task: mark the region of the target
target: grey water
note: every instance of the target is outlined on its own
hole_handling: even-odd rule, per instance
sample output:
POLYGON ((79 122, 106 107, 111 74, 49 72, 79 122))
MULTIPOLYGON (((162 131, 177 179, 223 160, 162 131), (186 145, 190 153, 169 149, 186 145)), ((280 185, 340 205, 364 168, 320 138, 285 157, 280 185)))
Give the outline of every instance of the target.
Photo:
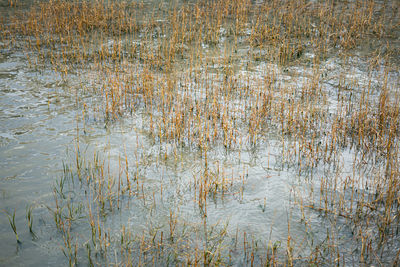
MULTIPOLYGON (((84 158, 90 162, 94 155, 99 154, 113 174, 118 175, 121 159, 126 157, 131 166, 140 161, 136 169, 144 185, 143 194, 151 197, 159 194, 161 185, 163 186, 162 204, 154 207, 138 199, 129 204, 123 202, 124 207, 121 211, 108 214, 103 224, 118 239, 122 225, 137 233, 166 228, 171 211, 175 212, 182 231, 188 225, 198 229, 201 222, 197 205, 193 200, 193 178, 202 176, 204 159, 199 151, 176 147, 172 144, 155 144, 143 130, 146 115, 139 112, 125 116, 111 124, 89 112, 88 120, 84 121, 82 103, 95 102, 97 96, 90 93, 81 94, 81 82, 91 82, 89 76, 84 73, 66 78, 48 68, 35 69, 29 66, 25 53, 3 48, 0 53, 0 266, 44 266, 67 265, 68 261, 62 251, 64 245, 62 236, 57 229, 51 211, 54 206, 54 188, 68 165, 73 167, 77 144, 84 158), (33 227, 35 237, 29 232, 26 215, 28 208, 33 208, 33 227), (17 232, 21 243, 17 243, 9 221, 14 212, 17 232), (178 160, 161 160, 166 152, 171 159, 176 151, 178 160)), ((295 204, 297 195, 308 191, 313 178, 298 175, 296 169, 282 162, 282 142, 278 136, 272 134, 267 138, 263 139, 257 147, 245 146, 237 150, 228 152, 222 147, 211 148, 208 157, 213 173, 225 171, 225 177, 232 178, 233 189, 222 196, 209 200, 207 211, 208 225, 226 226, 228 230, 227 245, 231 246, 234 242, 237 231, 262 242, 265 248, 269 242, 284 247, 289 234, 297 241, 298 255, 305 255, 313 246, 310 242, 323 242, 330 225, 328 220, 315 211, 307 210, 308 225, 314 230, 306 232, 301 212, 295 204)), ((334 114, 337 103, 335 91, 341 74, 345 76, 346 80, 355 80, 364 85, 372 80, 372 88, 380 88, 379 78, 383 71, 370 78, 368 71, 363 68, 364 62, 355 56, 348 70, 340 59, 330 58, 321 65, 321 71, 326 77, 322 84, 327 92, 328 111, 334 114)), ((245 75, 259 75, 266 69, 274 69, 278 72, 277 82, 290 86, 300 86, 313 74, 309 66, 293 66, 285 70, 276 65, 260 63, 245 75)), ((345 173, 351 173, 354 156, 354 151, 343 149, 340 162, 345 173)), ((350 229, 344 222, 340 225, 342 233, 340 242, 350 250, 354 245, 350 229)), ((76 203, 84 202, 86 190, 72 184, 71 190, 66 193, 76 203)), ((85 244, 90 238, 88 228, 78 223, 74 230, 85 244)), ((398 73, 388 79, 394 91, 398 88, 398 73)), ((84 248, 79 247, 80 259, 86 263, 84 248)), ((317 169, 308 176, 323 173, 323 169, 317 169)), ((237 265, 245 265, 240 258, 236 260, 237 265)), ((311 60, 314 55, 310 53, 304 56, 311 60)), ((82 222, 87 220, 87 214, 83 214, 82 222)))

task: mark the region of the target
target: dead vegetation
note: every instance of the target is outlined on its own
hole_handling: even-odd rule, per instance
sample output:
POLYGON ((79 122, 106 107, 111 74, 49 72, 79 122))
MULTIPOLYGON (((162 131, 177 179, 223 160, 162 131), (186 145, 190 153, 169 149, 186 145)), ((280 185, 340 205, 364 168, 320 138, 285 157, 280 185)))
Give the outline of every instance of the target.
POLYGON ((66 1, 42 1, 20 10, 1 26, 2 49, 19 49, 25 53, 33 69, 52 68, 66 79, 78 78, 91 86, 83 85, 81 91, 93 93, 101 98, 95 103, 82 103, 83 116, 88 120, 92 115, 110 125, 133 114, 141 114, 143 121, 142 130, 153 145, 171 145, 172 149, 148 160, 144 159, 143 151, 126 151, 141 154, 131 163, 126 154, 115 161, 117 171, 110 171, 109 163, 100 160, 98 156, 88 162, 76 148, 76 162, 71 170, 67 168, 55 188, 54 220, 64 239, 63 251, 71 265, 77 264, 82 248, 86 249, 88 264, 102 263, 132 265, 168 264, 207 265, 272 265, 285 264, 347 265, 352 257, 355 264, 397 264, 399 260, 399 107, 398 41, 399 35, 399 5, 397 1, 247 1, 195 1, 174 2, 66 1), (293 206, 301 215, 301 222, 307 235, 314 231, 309 213, 317 213, 328 222, 329 228, 323 241, 308 240, 308 256, 301 252, 288 227, 288 236, 282 243, 255 239, 251 240, 243 229, 236 233, 234 248, 224 237, 233 235, 222 225, 208 225, 207 206, 212 199, 243 195, 248 177, 245 165, 239 165, 240 172, 220 165, 212 153, 219 149, 228 153, 263 147, 270 137, 279 141, 281 151, 279 168, 288 168, 301 179, 311 181, 295 188, 293 206), (162 192, 175 189, 161 180, 158 188, 149 189, 138 167, 180 161, 179 155, 184 149, 200 155, 199 172, 190 178, 189 186, 194 205, 198 210, 198 217, 191 222, 178 220, 180 208, 166 203, 162 192), (130 209, 131 205, 140 207, 168 224, 158 228, 153 225, 141 233, 122 223, 120 232, 105 228, 108 216, 117 210, 130 209), (86 192, 76 207, 62 191, 66 182, 76 191, 73 180, 79 180, 86 192), (92 239, 85 243, 74 236, 73 226, 81 215, 88 223, 92 239), (362 64, 368 64, 364 76, 353 73, 362 64), (349 238, 355 245, 350 252, 342 243, 349 238), (341 231, 346 224, 352 236, 344 238, 341 231), (95 73, 95 79, 87 78, 89 73, 95 73), (329 70, 329 62, 336 66, 329 70))

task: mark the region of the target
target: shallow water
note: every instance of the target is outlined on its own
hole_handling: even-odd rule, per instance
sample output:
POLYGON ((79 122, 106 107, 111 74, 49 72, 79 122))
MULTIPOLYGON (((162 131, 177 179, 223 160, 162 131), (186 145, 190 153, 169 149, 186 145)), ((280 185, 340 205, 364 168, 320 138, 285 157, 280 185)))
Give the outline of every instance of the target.
MULTIPOLYGON (((74 84, 66 81, 51 71, 36 71, 28 68, 21 53, 2 54, 0 68, 1 108, 0 112, 1 126, 1 145, 0 149, 1 167, 1 209, 11 213, 16 210, 16 226, 22 244, 15 244, 15 239, 6 215, 0 216, 1 234, 0 257, 3 265, 52 265, 62 263, 66 260, 60 251, 62 241, 53 224, 51 216, 46 206, 52 207, 53 197, 52 188, 58 178, 62 176, 63 162, 68 162, 77 138, 77 127, 83 128, 81 120, 77 121, 77 116, 80 112, 74 97, 74 84), (25 208, 31 204, 34 208, 34 229, 38 239, 33 238, 28 231, 25 208)), ((236 178, 241 175, 245 188, 241 195, 237 191, 233 195, 228 192, 225 198, 217 197, 214 203, 208 203, 208 213, 209 225, 229 223, 229 230, 241 229, 261 240, 278 240, 286 238, 289 209, 289 200, 291 173, 284 170, 266 169, 266 163, 273 167, 280 153, 278 141, 272 141, 264 144, 266 148, 259 151, 243 150, 239 158, 237 153, 228 153, 217 148, 209 154, 210 162, 220 162, 221 166, 227 166, 236 178)), ((201 172, 203 162, 197 152, 182 151, 178 163, 149 163, 142 172, 148 192, 158 188, 161 182, 160 177, 173 187, 164 189, 165 206, 156 212, 160 224, 164 224, 169 211, 169 207, 180 210, 179 219, 191 223, 198 222, 196 204, 192 201, 193 195, 189 189, 193 173, 201 172)), ((145 154, 150 160, 159 157, 160 151, 168 150, 168 146, 151 145, 145 135, 141 133, 141 118, 133 116, 117 122, 106 130, 103 123, 87 123, 85 133, 79 129, 81 147, 86 147, 88 156, 94 150, 106 153, 111 166, 118 163, 118 156, 127 151, 137 151, 138 155, 145 154)), ((115 223, 127 221, 133 228, 144 229, 148 219, 146 208, 140 207, 143 217, 137 215, 137 211, 132 207, 119 215, 115 223)), ((291 235, 300 235, 303 228, 292 225, 291 235)), ((114 228, 112 215, 107 221, 114 228)), ((134 163, 134 156, 128 156, 129 161, 134 163)))
MULTIPOLYGON (((15 208, 17 228, 22 244, 17 245, 6 216, 1 216, 1 262, 5 265, 53 265, 66 261, 58 248, 63 243, 58 235, 46 206, 52 206, 53 197, 52 188, 56 179, 62 176, 63 162, 68 162, 68 151, 73 150, 77 136, 77 127, 82 127, 81 121, 77 122, 78 107, 74 98, 73 85, 50 71, 34 71, 27 67, 23 55, 10 53, 2 56, 0 65, 1 109, 1 145, 0 149, 1 167, 1 209, 12 213, 15 208), (29 235, 24 208, 29 205, 34 205, 34 228, 38 238, 34 239, 29 235)), ((208 221, 209 225, 229 223, 229 230, 234 233, 237 228, 261 240, 286 240, 288 233, 288 222, 292 220, 290 232, 292 236, 297 237, 304 235, 303 225, 296 225, 299 215, 290 204, 296 174, 289 170, 280 168, 279 161, 281 156, 280 141, 272 139, 263 143, 258 150, 243 149, 238 156, 238 152, 229 152, 216 148, 209 153, 209 162, 217 162, 236 178, 242 176, 244 187, 233 194, 228 192, 224 198, 218 197, 207 205, 208 221)), ((193 195, 189 189, 193 173, 201 172, 203 161, 197 152, 181 151, 180 160, 175 163, 156 163, 161 151, 169 150, 167 146, 152 145, 140 130, 142 126, 140 116, 134 116, 117 122, 106 130, 103 123, 88 122, 86 131, 79 130, 81 146, 87 147, 88 158, 93 150, 107 154, 111 166, 118 166, 118 156, 127 151, 136 151, 138 155, 145 154, 150 164, 143 168, 142 174, 148 192, 156 191, 161 183, 173 185, 164 189, 164 206, 156 211, 153 220, 164 226, 170 208, 179 209, 179 219, 189 224, 198 223, 196 204, 192 201, 193 195)), ((136 229, 145 229, 148 222, 147 210, 139 205, 136 210, 133 205, 113 219, 113 215, 106 220, 110 227, 118 229, 115 225, 128 221, 128 225, 136 229)), ((134 155, 127 157, 131 163, 135 160, 134 155)))
MULTIPOLYGON (((207 150, 207 160, 203 152, 185 139, 182 143, 154 141, 148 125, 149 117, 139 102, 136 112, 128 112, 116 120, 108 120, 101 111, 102 100, 97 91, 83 90, 92 86, 101 88, 103 77, 88 68, 65 77, 53 71, 47 66, 41 68, 29 67, 24 52, 1 49, 0 61, 0 209, 11 214, 15 211, 16 226, 21 244, 17 244, 6 214, 0 215, 0 264, 7 266, 67 265, 68 261, 62 252, 65 247, 62 235, 55 225, 51 210, 55 209, 54 190, 61 179, 68 176, 62 198, 58 200, 65 205, 71 203, 82 209, 73 225, 74 239, 79 241, 78 262, 88 263, 84 246, 90 243, 91 233, 87 223, 89 207, 95 209, 96 205, 90 202, 95 185, 78 181, 77 154, 82 163, 82 172, 91 172, 97 155, 104 162, 105 184, 110 184, 129 175, 134 189, 134 196, 114 195, 109 209, 92 212, 101 218, 102 227, 110 235, 111 251, 106 263, 118 263, 120 256, 117 245, 125 227, 138 236, 167 234, 171 227, 171 218, 175 218, 177 237, 181 236, 183 245, 190 248, 203 246, 214 225, 217 233, 221 233, 227 224, 222 247, 239 247, 230 264, 245 265, 250 262, 239 253, 249 244, 243 245, 243 238, 259 243, 259 247, 266 249, 269 243, 278 246, 284 255, 289 235, 295 243, 295 256, 307 255, 318 244, 324 244, 328 231, 337 232, 337 245, 343 245, 346 263, 358 264, 358 257, 351 254, 358 243, 353 236, 352 229, 343 218, 336 219, 334 229, 329 217, 313 209, 299 210, 299 201, 311 196, 318 200, 322 178, 332 176, 340 168, 340 183, 349 178, 359 179, 384 168, 383 164, 369 162, 366 167, 355 170, 354 165, 359 164, 355 149, 342 148, 336 162, 341 168, 321 165, 317 167, 299 166, 295 156, 285 154, 285 147, 301 145, 289 137, 283 140, 275 124, 253 147, 248 136, 242 136, 241 144, 228 149, 219 143, 207 150), (206 217, 198 202, 198 180, 206 175, 205 170, 209 176, 226 179, 227 188, 207 197, 206 217), (29 232, 25 208, 33 206, 35 239, 29 232), (124 171, 126 161, 130 171, 124 171), (119 200, 115 210, 115 199, 119 200)), ((328 120, 340 109, 339 87, 349 87, 341 92, 341 96, 359 98, 363 90, 370 85, 372 98, 378 99, 385 69, 383 65, 371 74, 364 66, 366 62, 362 55, 354 55, 345 62, 339 57, 328 58, 319 65, 320 85, 323 92, 319 105, 313 105, 321 115, 321 121, 328 120)), ((257 80, 271 72, 277 74, 274 82, 277 86, 297 88, 299 95, 281 95, 290 99, 298 98, 303 85, 311 81, 316 71, 310 65, 315 55, 309 51, 297 65, 280 66, 274 63, 248 60, 246 65, 236 65, 230 70, 239 77, 239 86, 257 86, 257 80)), ((212 46, 204 44, 203 49, 207 58, 214 58, 217 63, 207 69, 198 68, 199 72, 207 72, 210 77, 221 78, 217 74, 223 70, 223 55, 227 45, 212 46)), ((188 86, 192 98, 203 99, 208 95, 195 84, 184 84, 183 80, 176 91, 188 86)), ((399 82, 398 71, 388 73, 388 84, 392 94, 398 94, 399 82)), ((234 63, 249 55, 247 47, 238 47, 238 53, 232 56, 234 63)), ((233 109, 244 109, 239 102, 226 96, 220 99, 233 109)), ((353 185, 358 190, 369 191, 363 182, 353 185)), ((186 252, 180 247, 182 254, 175 257, 184 262, 186 252)), ((104 258, 95 256, 96 263, 104 265, 104 258)), ((107 39, 106 45, 112 46, 116 41, 107 39)), ((392 251, 396 251, 399 242, 394 242, 392 251)), ((179 74, 186 71, 183 63, 179 74)), ((239 124, 238 131, 243 130, 244 126, 239 124)), ((241 123, 246 123, 244 118, 240 118, 241 123)))
POLYGON ((36 265, 48 260, 50 265, 52 256, 59 254, 57 249, 47 243, 51 239, 54 232, 49 230, 47 210, 44 206, 52 200, 50 189, 55 177, 59 176, 65 156, 66 148, 72 144, 75 137, 74 125, 76 125, 74 103, 68 93, 64 93, 63 82, 52 72, 37 72, 30 70, 27 66, 24 55, 17 53, 6 53, 2 51, 0 62, 0 86, 1 90, 0 125, 1 138, 0 155, 1 177, 0 181, 1 195, 1 210, 12 213, 16 209, 17 229, 23 242, 20 246, 16 244, 7 218, 3 212, 0 218, 1 232, 0 256, 2 264, 7 265, 13 264, 20 265, 31 264, 36 265), (43 242, 31 241, 25 218, 25 208, 29 205, 34 205, 36 218, 35 223, 38 228, 38 235, 43 236, 43 242))

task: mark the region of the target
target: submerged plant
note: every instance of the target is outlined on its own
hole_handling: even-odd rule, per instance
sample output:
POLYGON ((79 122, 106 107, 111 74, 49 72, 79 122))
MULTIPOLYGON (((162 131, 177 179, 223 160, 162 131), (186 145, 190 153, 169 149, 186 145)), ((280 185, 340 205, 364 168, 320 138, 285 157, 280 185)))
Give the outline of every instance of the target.
POLYGON ((29 231, 34 239, 37 238, 37 237, 34 231, 33 230, 33 213, 32 215, 33 209, 34 207, 31 205, 27 205, 26 208, 26 218, 28 222, 28 225, 29 231))
POLYGON ((15 235, 17 243, 20 244, 22 243, 19 239, 16 227, 15 219, 15 215, 16 211, 15 208, 13 214, 11 214, 6 211, 5 212, 8 218, 9 222, 10 225, 15 235))
MULTIPOLYGON (((390 81, 392 64, 397 64, 396 49, 374 49, 398 36, 398 1, 283 1, 218 0, 212 1, 162 1, 157 7, 147 2, 57 0, 40 3, 12 18, 10 24, 0 25, 1 41, 19 37, 32 66, 53 69, 66 80, 80 77, 82 85, 76 91, 76 108, 82 109, 83 129, 78 126, 81 119, 77 117, 77 141, 71 166, 63 164, 64 173, 54 186, 54 208, 48 207, 64 240, 63 251, 71 265, 77 264, 79 248, 84 248, 74 236, 87 217, 87 232, 83 234, 92 244, 86 243, 89 265, 93 265, 98 255, 115 257, 116 264, 137 265, 216 265, 234 262, 243 255, 249 265, 277 265, 284 263, 294 266, 298 258, 312 265, 341 263, 351 250, 342 249, 338 228, 349 224, 357 247, 351 254, 365 264, 380 263, 379 254, 392 253, 398 260, 399 190, 399 106, 398 81, 390 81), (295 234, 271 243, 262 250, 259 242, 249 242, 253 228, 243 233, 243 245, 227 253, 229 231, 227 226, 217 233, 206 221, 216 216, 213 204, 222 210, 227 202, 254 203, 261 215, 267 217, 270 209, 263 191, 247 187, 247 181, 259 184, 284 171, 297 175, 292 187, 296 194, 293 206, 299 205, 300 227, 305 227, 305 242, 297 242, 295 234), (108 162, 95 153, 92 160, 79 148, 81 131, 86 136, 98 121, 104 122, 108 134, 119 121, 130 116, 135 119, 136 148, 119 154, 117 164, 109 155, 108 162), (121 237, 116 239, 115 232, 104 228, 118 215, 127 211, 133 214, 140 210, 147 211, 151 230, 137 233, 123 224, 121 237), (354 67, 350 61, 363 58, 352 52, 365 42, 376 53, 364 80, 347 72, 354 67), (320 242, 312 234, 313 217, 308 214, 317 215, 331 228, 320 242), (182 223, 180 203, 186 213, 191 200, 194 206, 193 217, 182 223), (185 224, 194 228, 203 221, 205 228, 188 237, 185 224), (191 176, 186 169, 187 157, 193 157, 191 176), (256 180, 263 175, 257 168, 263 164, 268 175, 256 180), (259 199, 249 200, 250 191, 257 191, 259 199), (93 87, 93 98, 81 97, 93 87), (158 220, 166 220, 164 226, 153 226, 158 220), (270 166, 270 153, 275 158, 274 166, 270 166), (297 248, 299 243, 306 244, 307 249, 297 248), (385 72, 383 76, 375 75, 375 70, 385 72)), ((25 211, 29 229, 34 237, 32 206, 25 211)), ((18 242, 14 213, 7 215, 18 242)), ((123 144, 118 143, 113 153, 123 144)))

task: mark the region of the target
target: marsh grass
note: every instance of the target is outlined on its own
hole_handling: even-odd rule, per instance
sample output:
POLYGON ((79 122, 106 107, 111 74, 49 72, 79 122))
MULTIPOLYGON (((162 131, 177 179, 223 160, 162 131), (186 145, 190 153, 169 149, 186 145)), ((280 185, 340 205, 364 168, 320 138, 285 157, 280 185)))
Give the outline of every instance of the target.
POLYGON ((13 210, 15 211, 11 214, 6 211, 4 211, 6 214, 9 221, 10 227, 11 227, 13 232, 14 232, 17 243, 19 244, 23 243, 19 240, 19 238, 18 234, 15 220, 15 216, 16 210, 13 210))
MULTIPOLYGON (((398 262, 399 194, 399 104, 398 45, 399 4, 395 1, 316 2, 308 1, 215 1, 179 2, 69 1, 54 0, 18 10, 9 23, 1 25, 1 40, 8 49, 15 48, 25 52, 32 67, 39 69, 51 68, 65 79, 81 79, 81 94, 92 94, 95 101, 84 102, 76 96, 85 129, 77 129, 77 143, 71 164, 64 164, 64 173, 54 186, 54 205, 49 205, 56 225, 63 238, 63 251, 71 265, 77 265, 84 247, 89 265, 108 263, 131 265, 183 264, 226 265, 241 263, 248 265, 295 265, 303 263, 314 265, 347 265, 351 259, 361 264, 394 264, 398 262), (260 154, 259 164, 268 166, 267 170, 288 170, 302 185, 293 187, 294 197, 290 205, 297 210, 306 238, 298 240, 290 234, 293 221, 287 220, 287 237, 280 240, 259 240, 244 230, 238 230, 233 240, 235 249, 230 249, 231 230, 221 222, 214 224, 208 219, 210 203, 245 199, 250 166, 241 163, 241 155, 251 151, 262 151, 270 139, 276 141, 280 153, 272 167, 260 154), (157 153, 150 152, 138 143, 133 151, 123 150, 116 160, 101 156, 98 151, 88 156, 79 147, 80 130, 87 132, 94 121, 108 129, 130 117, 141 118, 140 130, 157 153), (148 169, 182 164, 188 154, 197 158, 193 174, 185 175, 184 184, 175 187, 164 180, 162 173, 156 172, 157 187, 148 180, 148 169), (117 232, 107 228, 107 219, 127 209, 151 214, 154 218, 146 221, 149 227, 142 232, 134 228, 138 225, 116 224, 117 232), (180 205, 166 200, 172 194, 176 197, 189 196, 196 211, 193 221, 181 219, 180 205), (314 239, 315 224, 311 218, 317 213, 328 225, 324 238, 314 239), (83 238, 74 233, 74 228, 86 224, 87 235, 83 238), (224 159, 230 155, 237 156, 237 167, 231 167, 224 159), (350 240, 354 246, 349 253, 344 240, 350 240), (160 226, 154 224, 155 218, 168 224, 160 226), (352 232, 350 238, 343 235, 344 230, 352 232)), ((265 200, 261 212, 265 212, 269 205, 265 200)), ((29 230, 33 225, 28 218, 29 230)))
POLYGON ((33 205, 27 205, 26 208, 26 217, 30 234, 31 234, 33 239, 36 239, 37 237, 34 231, 33 230, 33 224, 34 220, 33 213, 34 208, 33 205))

